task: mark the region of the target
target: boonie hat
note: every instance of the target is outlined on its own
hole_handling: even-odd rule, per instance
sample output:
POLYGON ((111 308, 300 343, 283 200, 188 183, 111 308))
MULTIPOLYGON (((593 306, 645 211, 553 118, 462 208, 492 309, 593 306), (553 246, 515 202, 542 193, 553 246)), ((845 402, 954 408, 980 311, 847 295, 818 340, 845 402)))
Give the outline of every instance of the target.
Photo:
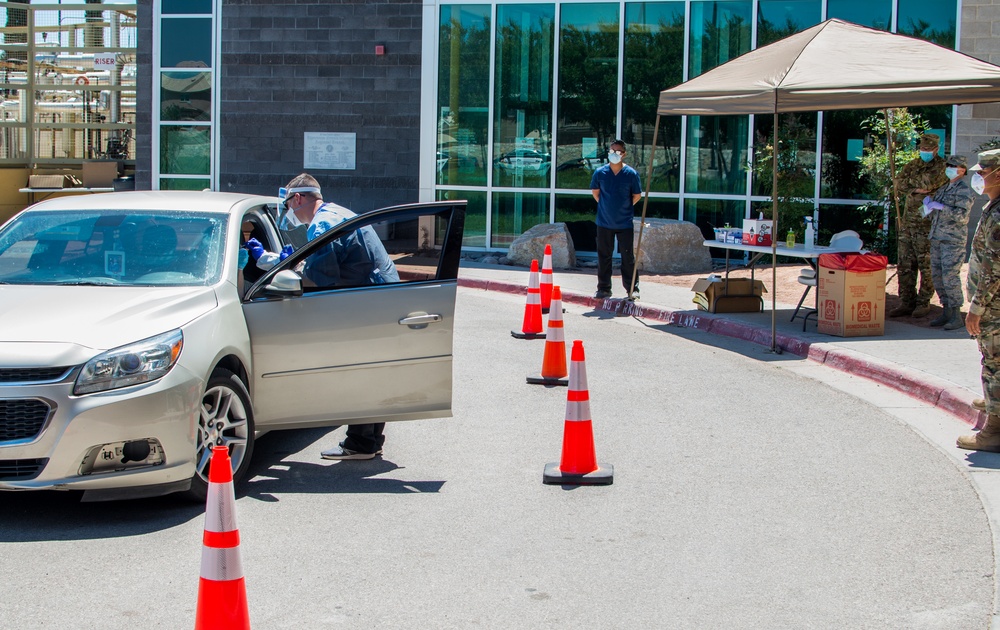
POLYGON ((938 148, 939 144, 939 137, 935 134, 925 134, 920 135, 919 143, 919 147, 929 149, 934 149, 938 148))
POLYGON ((962 155, 949 155, 946 161, 947 166, 957 167, 968 168, 967 161, 966 157, 962 155))
POLYGON ((968 170, 975 172, 987 168, 995 168, 1000 165, 1000 149, 994 149, 978 153, 978 163, 968 170))

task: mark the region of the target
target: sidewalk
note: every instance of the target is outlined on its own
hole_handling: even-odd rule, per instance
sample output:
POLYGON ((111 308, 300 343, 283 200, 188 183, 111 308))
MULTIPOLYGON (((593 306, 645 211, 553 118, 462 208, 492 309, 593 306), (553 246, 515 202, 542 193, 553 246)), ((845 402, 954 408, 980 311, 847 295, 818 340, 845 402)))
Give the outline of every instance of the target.
MULTIPOLYGON (((903 320, 887 319, 885 336, 875 337, 841 338, 818 333, 813 318, 803 333, 801 320, 789 321, 795 305, 777 303, 776 310, 777 347, 781 351, 797 355, 836 369, 867 378, 946 411, 974 426, 981 426, 986 415, 971 407, 971 400, 982 396, 980 373, 980 354, 976 343, 964 330, 946 331, 910 325, 903 320)), ((563 303, 584 305, 621 315, 643 318, 745 340, 761 345, 762 351, 769 351, 771 344, 771 298, 766 295, 764 312, 714 314, 696 310, 690 290, 645 280, 641 282, 641 299, 633 304, 617 299, 598 300, 592 297, 596 289, 596 272, 584 270, 553 270, 553 283, 561 287, 563 303)), ((463 260, 459 274, 459 286, 524 295, 529 273, 526 268, 484 264, 463 260)), ((613 281, 616 296, 624 296, 616 270, 613 281)))

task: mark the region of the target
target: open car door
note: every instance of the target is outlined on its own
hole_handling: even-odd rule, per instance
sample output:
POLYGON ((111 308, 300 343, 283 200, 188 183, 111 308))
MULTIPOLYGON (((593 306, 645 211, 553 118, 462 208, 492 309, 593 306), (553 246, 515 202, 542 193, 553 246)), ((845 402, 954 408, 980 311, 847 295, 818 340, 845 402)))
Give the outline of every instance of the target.
POLYGON ((465 201, 404 205, 366 213, 350 219, 302 246, 248 288, 243 307, 252 346, 252 392, 257 428, 274 429, 429 418, 451 416, 453 331, 457 278, 464 225, 465 201), (358 250, 375 259, 391 258, 390 270, 374 280, 351 278, 347 270, 358 265, 358 250), (327 264, 339 259, 341 272, 330 272, 327 264))

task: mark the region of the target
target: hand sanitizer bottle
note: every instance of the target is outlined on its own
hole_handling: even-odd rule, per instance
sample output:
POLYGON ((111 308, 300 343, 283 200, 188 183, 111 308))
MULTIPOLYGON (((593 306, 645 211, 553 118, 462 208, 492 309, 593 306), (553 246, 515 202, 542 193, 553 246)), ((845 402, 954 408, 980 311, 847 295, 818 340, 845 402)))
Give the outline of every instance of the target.
POLYGON ((806 217, 805 220, 806 223, 804 239, 804 247, 807 249, 812 249, 814 246, 814 233, 812 221, 812 217, 806 217))
POLYGON ((786 247, 790 249, 794 247, 795 243, 795 234, 793 230, 789 229, 787 234, 786 243, 786 247))

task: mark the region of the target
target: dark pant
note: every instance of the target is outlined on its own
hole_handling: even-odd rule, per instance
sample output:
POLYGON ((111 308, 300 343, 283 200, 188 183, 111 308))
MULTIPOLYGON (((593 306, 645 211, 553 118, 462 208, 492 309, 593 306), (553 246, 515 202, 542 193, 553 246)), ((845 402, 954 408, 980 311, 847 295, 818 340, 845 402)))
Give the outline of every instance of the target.
POLYGON ((346 432, 347 436, 343 443, 343 448, 364 453, 375 453, 381 449, 385 440, 383 433, 385 427, 385 423, 377 423, 373 424, 360 424, 348 425, 346 432))
MULTIPOLYGON (((622 284, 627 294, 630 287, 635 266, 635 262, 633 246, 634 232, 632 227, 620 230, 603 228, 598 225, 596 242, 598 257, 598 283, 597 290, 610 292, 612 287, 612 262, 615 240, 617 239, 618 249, 621 259, 621 274, 622 284)), ((637 274, 634 290, 638 290, 639 282, 637 274)))

